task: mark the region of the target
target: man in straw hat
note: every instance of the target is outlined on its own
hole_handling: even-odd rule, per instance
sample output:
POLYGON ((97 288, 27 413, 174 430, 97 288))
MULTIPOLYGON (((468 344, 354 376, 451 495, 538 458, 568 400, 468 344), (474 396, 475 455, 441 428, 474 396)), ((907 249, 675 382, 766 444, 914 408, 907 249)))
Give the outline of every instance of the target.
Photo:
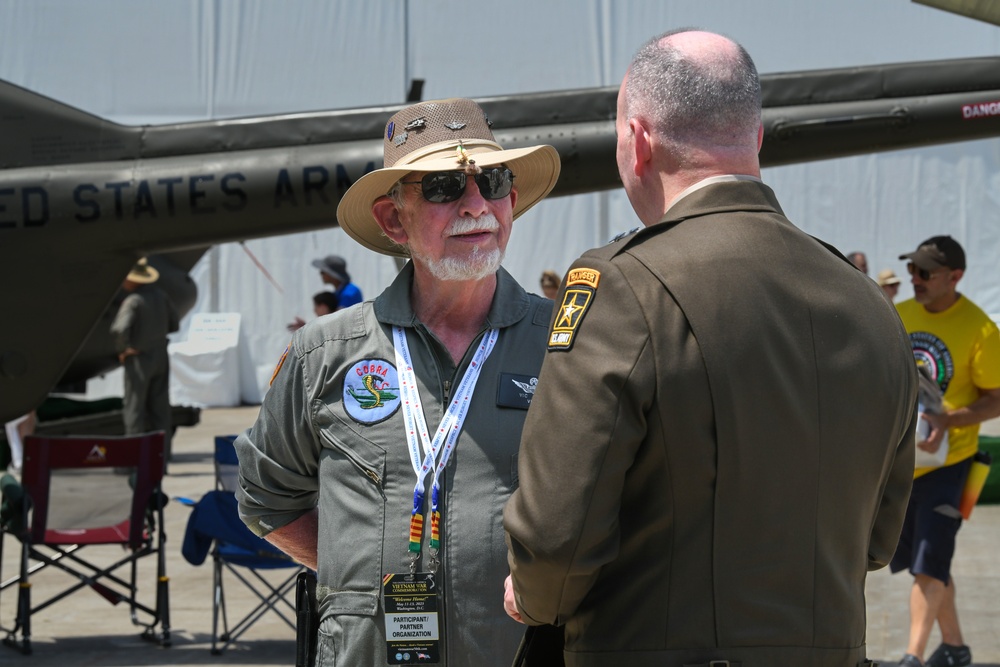
POLYGON ((877 275, 876 281, 890 301, 894 301, 898 293, 901 280, 891 269, 882 269, 877 275))
POLYGON ((126 295, 111 326, 119 359, 124 369, 123 419, 126 435, 159 430, 165 431, 165 459, 169 458, 173 425, 169 397, 169 367, 167 334, 178 329, 179 324, 177 311, 164 293, 154 284, 159 278, 159 272, 143 258, 136 263, 123 282, 122 287, 126 295))
POLYGON ((543 355, 552 302, 527 292, 500 266, 514 221, 553 188, 560 170, 559 154, 549 145, 503 150, 494 138, 483 110, 471 100, 452 99, 415 104, 390 117, 384 136, 384 168, 366 174, 348 190, 338 208, 338 222, 351 237, 377 253, 410 259, 391 285, 375 300, 312 322, 296 332, 276 371, 256 424, 236 440, 241 465, 240 512, 248 527, 318 572, 317 598, 320 605, 318 664, 373 665, 398 664, 509 665, 522 631, 496 604, 507 570, 500 509, 516 484, 518 441, 543 355))
POLYGON ((865 571, 888 564, 898 538, 910 485, 917 382, 904 329, 876 285, 839 254, 795 227, 783 214, 773 192, 760 179, 758 155, 762 139, 760 84, 755 66, 745 50, 727 37, 698 30, 678 30, 655 37, 638 51, 619 90, 617 120, 617 162, 627 195, 644 228, 576 260, 563 280, 545 361, 521 443, 519 485, 505 509, 512 577, 504 602, 510 614, 532 624, 565 624, 565 663, 576 666, 617 665, 671 667, 711 665, 849 667, 865 666, 865 571))

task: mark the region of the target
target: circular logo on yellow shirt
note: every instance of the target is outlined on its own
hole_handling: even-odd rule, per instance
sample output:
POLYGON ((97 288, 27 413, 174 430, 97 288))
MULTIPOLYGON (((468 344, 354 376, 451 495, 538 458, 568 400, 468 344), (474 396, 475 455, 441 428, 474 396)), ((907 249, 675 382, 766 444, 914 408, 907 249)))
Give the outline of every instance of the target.
POLYGON ((954 376, 954 362, 947 346, 939 337, 931 333, 923 331, 917 331, 909 334, 914 357, 918 367, 922 367, 928 376, 934 380, 940 388, 942 393, 946 392, 951 380, 954 376))

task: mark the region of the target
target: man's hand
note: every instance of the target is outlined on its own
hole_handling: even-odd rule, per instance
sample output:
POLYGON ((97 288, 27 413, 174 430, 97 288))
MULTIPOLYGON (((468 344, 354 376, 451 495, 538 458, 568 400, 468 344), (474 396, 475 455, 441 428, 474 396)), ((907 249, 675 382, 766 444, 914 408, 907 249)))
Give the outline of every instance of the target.
POLYGON ((287 324, 287 329, 290 331, 295 331, 304 326, 305 322, 301 317, 296 316, 292 323, 287 324))
POLYGON ((130 356, 138 355, 140 351, 132 347, 128 347, 118 355, 119 362, 124 363, 125 359, 130 356))
POLYGON ((918 442, 916 446, 920 449, 932 454, 937 452, 941 446, 944 437, 947 432, 949 419, 947 414, 920 413, 920 418, 925 420, 930 424, 931 428, 927 438, 918 442))
POLYGON ((520 623, 524 623, 515 603, 514 590, 511 576, 508 575, 504 583, 504 608, 507 614, 514 620, 520 623))

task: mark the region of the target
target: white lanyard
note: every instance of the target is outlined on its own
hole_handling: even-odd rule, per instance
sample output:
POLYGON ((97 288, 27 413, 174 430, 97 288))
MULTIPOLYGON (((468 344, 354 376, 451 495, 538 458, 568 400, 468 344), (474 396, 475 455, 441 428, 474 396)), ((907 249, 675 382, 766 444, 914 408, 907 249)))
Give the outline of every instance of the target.
MULTIPOLYGON (((438 514, 439 479, 455 447, 470 406, 472 396, 484 363, 492 351, 499 334, 498 329, 490 329, 483 338, 453 395, 431 442, 421 403, 404 329, 396 325, 393 330, 397 370, 400 383, 401 400, 408 447, 412 464, 416 477, 413 514, 421 516, 425 489, 424 482, 429 471, 434 468, 432 491, 432 513, 438 514)), ((414 535, 411 523, 410 551, 419 554, 421 535, 414 535)), ((432 547, 437 548, 439 541, 437 534, 437 520, 432 525, 432 547)))

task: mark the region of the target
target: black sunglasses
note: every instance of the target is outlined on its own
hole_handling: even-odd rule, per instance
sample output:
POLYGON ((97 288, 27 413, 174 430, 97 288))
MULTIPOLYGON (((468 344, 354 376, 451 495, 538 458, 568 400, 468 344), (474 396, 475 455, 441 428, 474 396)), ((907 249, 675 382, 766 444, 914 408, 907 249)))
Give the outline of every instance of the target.
POLYGON ((929 281, 936 271, 933 272, 916 266, 912 261, 907 264, 907 271, 911 276, 918 275, 922 281, 929 281))
MULTIPOLYGON (((426 201, 434 203, 446 203, 455 201, 461 198, 464 193, 467 182, 467 174, 463 171, 443 171, 427 173, 418 181, 400 181, 404 184, 421 184, 422 194, 426 201)), ((502 199, 510 194, 513 185, 514 175, 508 168, 502 167, 483 169, 481 173, 475 175, 474 179, 482 196, 488 200, 502 199)))

